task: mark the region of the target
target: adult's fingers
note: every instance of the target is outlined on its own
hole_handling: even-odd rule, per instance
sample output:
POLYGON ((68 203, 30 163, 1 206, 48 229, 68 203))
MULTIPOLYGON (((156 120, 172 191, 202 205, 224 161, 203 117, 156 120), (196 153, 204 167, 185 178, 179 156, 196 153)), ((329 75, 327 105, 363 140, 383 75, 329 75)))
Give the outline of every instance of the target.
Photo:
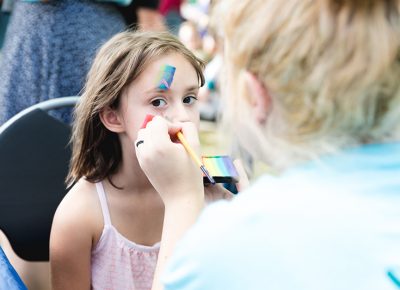
POLYGON ((228 200, 232 199, 234 196, 232 193, 221 185, 219 184, 215 184, 217 185, 209 185, 205 186, 205 199, 207 204, 208 204, 215 201, 223 199, 228 200))

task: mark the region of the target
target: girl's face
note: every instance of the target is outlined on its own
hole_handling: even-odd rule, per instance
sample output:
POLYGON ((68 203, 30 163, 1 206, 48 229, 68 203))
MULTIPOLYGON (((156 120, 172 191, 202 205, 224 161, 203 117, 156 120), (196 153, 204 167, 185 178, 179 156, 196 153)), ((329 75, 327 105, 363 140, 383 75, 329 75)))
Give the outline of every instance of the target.
POLYGON ((135 140, 137 132, 140 128, 147 114, 160 115, 172 122, 194 122, 198 128, 200 119, 197 101, 199 86, 198 76, 193 66, 182 55, 175 53, 171 53, 153 61, 148 65, 138 78, 133 81, 127 88, 121 99, 120 114, 126 132, 131 140, 135 140))

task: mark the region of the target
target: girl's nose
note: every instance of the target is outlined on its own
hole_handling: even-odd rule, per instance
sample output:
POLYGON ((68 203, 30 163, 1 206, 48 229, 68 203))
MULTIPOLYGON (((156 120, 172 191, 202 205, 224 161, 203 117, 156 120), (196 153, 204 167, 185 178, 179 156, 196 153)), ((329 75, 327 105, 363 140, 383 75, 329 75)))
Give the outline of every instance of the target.
POLYGON ((178 104, 176 104, 170 107, 170 109, 166 113, 164 117, 173 122, 187 122, 192 120, 190 120, 189 109, 182 103, 178 104))

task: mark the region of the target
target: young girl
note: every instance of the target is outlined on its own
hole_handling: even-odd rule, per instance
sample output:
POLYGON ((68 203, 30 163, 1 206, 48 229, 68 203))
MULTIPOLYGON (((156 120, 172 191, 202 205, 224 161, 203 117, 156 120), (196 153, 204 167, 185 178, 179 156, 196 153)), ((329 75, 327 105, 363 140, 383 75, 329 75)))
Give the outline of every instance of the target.
MULTIPOLYGON (((96 57, 89 73, 85 89, 76 111, 72 140, 73 152, 68 182, 74 185, 59 206, 55 215, 52 228, 50 246, 50 257, 53 289, 150 289, 157 260, 164 216, 164 203, 140 167, 136 155, 136 148, 147 145, 134 142, 147 114, 162 116, 176 125, 177 130, 181 130, 191 144, 199 149, 197 130, 200 119, 196 102, 199 88, 204 82, 202 61, 197 58, 175 38, 167 33, 128 32, 118 34, 103 45, 96 57)), ((187 154, 179 162, 192 162, 191 170, 172 177, 177 179, 185 178, 186 174, 197 175, 196 182, 191 185, 195 188, 203 187, 201 172, 187 154)), ((181 151, 183 147, 177 145, 181 151)))

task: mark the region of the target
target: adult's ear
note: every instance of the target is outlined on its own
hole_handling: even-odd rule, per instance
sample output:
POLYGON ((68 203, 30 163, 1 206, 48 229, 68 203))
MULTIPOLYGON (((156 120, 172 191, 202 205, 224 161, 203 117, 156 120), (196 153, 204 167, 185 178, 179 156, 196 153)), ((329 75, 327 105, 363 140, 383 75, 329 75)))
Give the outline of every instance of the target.
POLYGON ((117 112, 109 107, 105 107, 99 114, 101 121, 106 128, 111 131, 116 133, 120 133, 125 131, 125 127, 118 112, 117 112))
POLYGON ((265 124, 269 112, 271 108, 272 102, 271 97, 267 89, 263 83, 252 73, 245 71, 245 80, 248 87, 250 93, 252 97, 254 113, 257 120, 260 124, 265 124))

